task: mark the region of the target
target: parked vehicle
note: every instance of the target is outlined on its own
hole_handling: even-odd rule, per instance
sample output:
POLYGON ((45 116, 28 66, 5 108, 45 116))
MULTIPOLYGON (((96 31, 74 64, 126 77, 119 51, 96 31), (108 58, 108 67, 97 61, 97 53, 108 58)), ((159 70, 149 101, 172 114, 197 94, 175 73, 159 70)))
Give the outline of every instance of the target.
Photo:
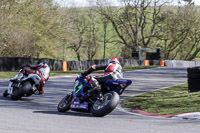
POLYGON ((131 85, 132 81, 130 80, 122 79, 112 80, 108 80, 103 84, 101 86, 102 88, 100 92, 96 91, 91 94, 89 90, 91 90, 91 87, 87 81, 84 77, 80 75, 79 74, 75 80, 74 87, 73 91, 69 94, 66 95, 59 103, 56 109, 60 112, 65 112, 69 110, 85 112, 93 113, 91 114, 98 117, 102 117, 108 114, 114 110, 117 106, 119 102, 119 95, 121 95, 127 86, 131 85))

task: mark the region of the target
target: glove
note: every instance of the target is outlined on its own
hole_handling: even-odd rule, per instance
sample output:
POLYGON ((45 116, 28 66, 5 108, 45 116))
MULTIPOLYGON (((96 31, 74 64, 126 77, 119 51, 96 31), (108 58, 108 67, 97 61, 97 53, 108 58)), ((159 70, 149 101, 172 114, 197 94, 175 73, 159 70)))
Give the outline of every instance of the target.
POLYGON ((23 69, 24 67, 25 66, 20 66, 20 69, 23 69))

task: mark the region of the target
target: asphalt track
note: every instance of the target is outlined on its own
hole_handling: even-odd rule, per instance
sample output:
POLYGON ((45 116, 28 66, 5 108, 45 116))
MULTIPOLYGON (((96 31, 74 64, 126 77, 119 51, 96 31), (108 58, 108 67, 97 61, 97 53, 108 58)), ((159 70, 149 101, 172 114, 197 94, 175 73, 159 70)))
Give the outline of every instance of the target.
MULTIPOLYGON (((40 96, 36 95, 29 97, 23 99, 18 101, 13 101, 8 98, 5 98, 1 96, 3 92, 8 85, 8 81, 0 81, 0 133, 60 133, 64 132, 69 133, 199 133, 200 129, 200 120, 189 120, 177 119, 154 117, 146 116, 134 113, 125 109, 121 108, 120 105, 110 114, 102 118, 94 117, 90 114, 86 113, 72 112, 72 111, 64 113, 57 112, 57 105, 60 100, 68 93, 72 91, 72 87, 75 77, 61 77, 59 78, 51 77, 46 84, 45 89, 45 94, 40 96)), ((183 83, 187 81, 187 76, 185 68, 156 68, 152 69, 142 70, 126 72, 125 71, 124 76, 126 79, 130 79, 134 82, 130 87, 125 90, 121 97, 121 101, 129 97, 158 89, 160 89, 178 84, 183 83)))

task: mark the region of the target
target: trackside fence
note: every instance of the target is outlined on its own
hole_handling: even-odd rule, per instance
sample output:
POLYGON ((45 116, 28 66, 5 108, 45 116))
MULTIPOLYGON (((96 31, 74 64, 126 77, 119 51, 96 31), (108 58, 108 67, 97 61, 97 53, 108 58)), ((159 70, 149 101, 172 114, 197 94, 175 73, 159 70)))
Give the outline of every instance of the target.
POLYGON ((20 67, 21 66, 27 64, 39 64, 41 62, 45 62, 50 66, 51 70, 62 70, 62 68, 63 64, 62 66, 63 61, 61 60, 48 59, 44 58, 45 59, 28 58, 17 58, 19 57, 15 58, 5 57, 0 57, 0 71, 18 71, 20 67))
MULTIPOLYGON (((59 71, 63 70, 63 60, 57 60, 44 58, 40 59, 32 58, 26 58, 18 57, 14 58, 8 57, 0 57, 0 71, 18 71, 20 67, 21 66, 27 64, 37 64, 41 62, 46 62, 50 67, 52 71, 59 71)), ((107 62, 107 60, 94 60, 90 61, 86 60, 84 61, 67 61, 67 70, 85 70, 92 65, 97 64, 106 64, 107 62)), ((163 60, 166 67, 189 67, 200 66, 200 61, 192 61, 174 60, 163 60)), ((122 66, 123 67, 140 66, 140 65, 144 66, 145 65, 145 61, 143 60, 125 59, 120 59, 120 62, 122 66)), ((150 65, 160 65, 160 60, 149 60, 148 63, 150 65)))

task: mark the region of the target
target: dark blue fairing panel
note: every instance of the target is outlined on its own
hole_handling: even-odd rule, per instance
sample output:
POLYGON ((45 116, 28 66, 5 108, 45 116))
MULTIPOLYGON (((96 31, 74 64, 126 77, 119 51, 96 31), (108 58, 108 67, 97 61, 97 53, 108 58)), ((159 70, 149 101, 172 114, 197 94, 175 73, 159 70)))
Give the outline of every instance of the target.
POLYGON ((129 86, 132 82, 131 80, 123 79, 118 79, 116 80, 108 80, 104 83, 103 88, 106 88, 108 90, 117 92, 120 96, 128 85, 129 86))
POLYGON ((88 104, 87 102, 80 103, 80 99, 77 97, 75 97, 72 101, 70 108, 72 108, 70 109, 77 111, 75 110, 80 111, 86 111, 87 113, 88 109, 89 111, 88 104))

